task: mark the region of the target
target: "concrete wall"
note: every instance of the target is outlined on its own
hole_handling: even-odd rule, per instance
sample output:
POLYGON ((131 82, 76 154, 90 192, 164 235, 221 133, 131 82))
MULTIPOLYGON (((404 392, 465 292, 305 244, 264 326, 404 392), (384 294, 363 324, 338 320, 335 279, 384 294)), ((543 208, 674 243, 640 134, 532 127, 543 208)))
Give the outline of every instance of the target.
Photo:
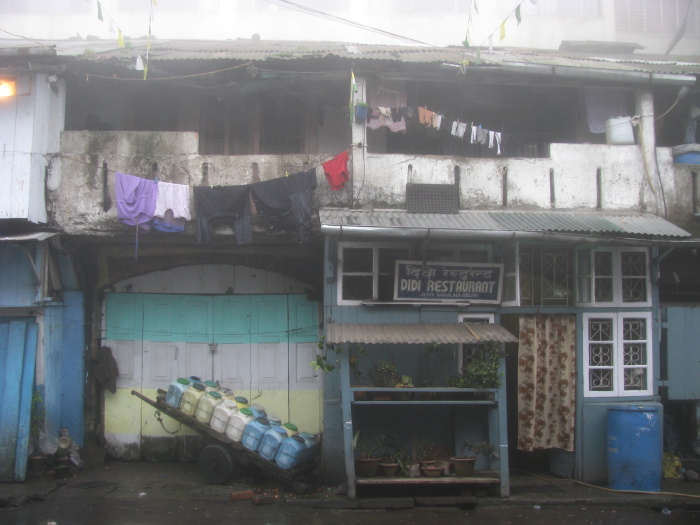
POLYGON ((202 156, 197 154, 197 136, 193 133, 121 132, 80 132, 62 133, 60 158, 56 159, 47 181, 50 214, 58 227, 70 234, 104 235, 127 230, 118 221, 114 203, 107 212, 103 210, 103 163, 108 167, 107 193, 114 202, 114 171, 151 178, 154 162, 158 168, 159 180, 192 186, 246 184, 274 178, 316 166, 319 186, 315 196, 317 206, 336 206, 404 208, 406 182, 452 184, 456 165, 461 171, 461 205, 463 209, 496 208, 503 206, 504 172, 507 172, 507 207, 526 209, 597 209, 599 196, 601 209, 608 211, 638 211, 665 216, 681 226, 692 226, 692 167, 674 165, 669 148, 657 148, 658 176, 653 169, 648 173, 639 145, 550 144, 550 158, 538 159, 523 158, 479 159, 462 157, 364 154, 354 155, 353 178, 343 191, 330 192, 320 165, 328 156, 298 155, 202 156), (600 188, 596 185, 600 171, 600 188))

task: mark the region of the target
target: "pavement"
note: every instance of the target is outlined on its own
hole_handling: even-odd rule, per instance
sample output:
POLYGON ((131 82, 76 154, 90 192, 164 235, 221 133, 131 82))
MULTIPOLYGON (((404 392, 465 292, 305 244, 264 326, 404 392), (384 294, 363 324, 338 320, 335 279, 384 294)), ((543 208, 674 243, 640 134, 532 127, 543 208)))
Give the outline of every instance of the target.
POLYGON ((200 474, 196 463, 162 463, 107 461, 100 464, 87 467, 66 479, 53 479, 35 474, 23 483, 0 483, 0 507, 10 508, 31 505, 48 498, 73 498, 85 496, 115 499, 128 502, 143 498, 179 501, 203 501, 249 499, 252 504, 283 503, 300 507, 320 509, 407 509, 424 506, 472 508, 477 507, 525 506, 537 509, 548 506, 611 507, 638 507, 656 510, 669 509, 700 510, 700 482, 687 482, 680 480, 664 480, 661 493, 636 493, 616 491, 559 478, 550 474, 515 471, 511 472, 511 497, 501 498, 481 489, 467 493, 447 495, 437 491, 430 493, 423 490, 411 494, 373 491, 355 500, 348 499, 338 487, 315 487, 307 494, 299 495, 277 482, 261 476, 256 478, 245 475, 221 486, 208 485, 200 474))

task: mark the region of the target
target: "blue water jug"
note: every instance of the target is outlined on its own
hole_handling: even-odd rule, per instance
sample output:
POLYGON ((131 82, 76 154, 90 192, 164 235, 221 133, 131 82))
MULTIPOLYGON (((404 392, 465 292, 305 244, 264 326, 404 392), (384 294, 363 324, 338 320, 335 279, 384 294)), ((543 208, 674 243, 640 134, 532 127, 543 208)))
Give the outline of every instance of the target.
POLYGON ((262 457, 271 461, 274 461, 281 444, 287 437, 286 430, 279 425, 273 425, 264 435, 259 448, 259 452, 262 457))
POLYGON ((267 418, 267 415, 265 410, 263 406, 259 404, 253 404, 249 407, 253 412, 254 418, 262 417, 267 418))
POLYGON ((179 378, 170 384, 165 400, 166 404, 167 404, 175 408, 179 409, 181 404, 183 395, 185 391, 189 388, 190 382, 188 379, 183 378, 179 378))
POLYGON ((266 432, 271 428, 268 420, 262 416, 252 421, 246 426, 242 441, 243 446, 252 451, 257 451, 266 432))
POLYGON ((318 444, 315 436, 308 432, 302 432, 298 435, 304 440, 304 442, 307 448, 306 453, 303 459, 310 459, 314 457, 318 444))
POLYGON ((303 438, 299 435, 294 435, 285 439, 282 443, 275 458, 276 464, 283 469, 290 470, 304 460, 307 454, 307 447, 303 438))

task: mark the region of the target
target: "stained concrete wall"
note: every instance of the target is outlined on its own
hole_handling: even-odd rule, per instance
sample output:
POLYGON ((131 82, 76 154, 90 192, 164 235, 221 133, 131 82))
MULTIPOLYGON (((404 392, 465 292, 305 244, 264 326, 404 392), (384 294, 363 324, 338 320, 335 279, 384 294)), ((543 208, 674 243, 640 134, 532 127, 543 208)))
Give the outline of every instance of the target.
POLYGON ((647 166, 638 145, 551 144, 549 158, 519 158, 481 159, 457 157, 366 153, 353 156, 352 179, 343 191, 330 192, 320 165, 328 156, 304 155, 201 156, 197 152, 197 135, 192 133, 128 132, 96 132, 80 131, 62 133, 60 157, 54 162, 47 181, 50 214, 57 226, 70 234, 108 235, 125 229, 118 220, 114 200, 114 171, 150 178, 157 163, 159 180, 192 186, 249 184, 317 166, 318 189, 315 193, 316 206, 404 208, 406 182, 452 184, 456 165, 461 171, 460 197, 462 209, 499 208, 505 205, 510 208, 527 210, 578 209, 653 213, 669 219, 683 227, 692 227, 692 168, 674 165, 669 148, 657 148, 658 174, 647 166), (112 206, 105 212, 102 167, 105 162, 108 169, 106 193, 112 206))

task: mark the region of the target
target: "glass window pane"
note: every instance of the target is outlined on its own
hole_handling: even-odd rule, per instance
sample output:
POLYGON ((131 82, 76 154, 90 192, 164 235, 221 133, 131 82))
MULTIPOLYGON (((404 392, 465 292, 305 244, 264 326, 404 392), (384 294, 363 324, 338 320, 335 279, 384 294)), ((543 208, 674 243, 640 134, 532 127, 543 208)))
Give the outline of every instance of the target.
POLYGON ((595 252, 594 257, 594 264, 595 272, 596 276, 612 276, 613 272, 612 256, 612 252, 604 252, 595 252))
POLYGON ((373 248, 343 248, 343 273, 349 273, 360 272, 371 273, 373 266, 373 248))
POLYGON ((636 251, 634 252, 621 252, 621 273, 623 277, 646 277, 647 273, 646 264, 646 254, 643 252, 636 251))
POLYGON ((608 318, 591 318, 589 321, 589 341, 596 341, 613 342, 613 320, 608 318))
POLYGON ((647 330, 646 326, 647 322, 646 318, 625 318, 623 321, 623 337, 624 341, 646 341, 647 337, 647 330))
POLYGON ((613 366, 614 362, 613 348, 613 344, 589 344, 589 366, 604 366, 608 367, 613 366))
POLYGON ((595 277, 595 301, 600 302, 609 302, 613 300, 613 282, 612 278, 603 278, 595 277))
POLYGON ((624 378, 624 390, 647 390, 647 368, 629 368, 625 369, 624 378))
POLYGON ((577 271, 579 275, 589 275, 591 272, 591 256, 590 249, 582 249, 577 251, 577 271))
POLYGON ((346 276, 343 277, 343 292, 342 290, 344 300, 371 300, 373 291, 372 287, 373 283, 373 278, 370 276, 346 276))
POLYGON ((392 301, 394 296, 394 275, 393 274, 389 275, 380 275, 378 278, 378 300, 383 301, 392 301))
POLYGON ((625 366, 643 365, 647 365, 647 347, 646 343, 624 343, 623 361, 625 366))
POLYGON ((589 389, 592 391, 613 391, 613 373, 612 369, 593 369, 589 371, 589 389))
POLYGON ((622 298, 623 302, 643 302, 647 300, 647 293, 646 278, 624 278, 622 281, 622 298))
POLYGON ((591 302, 591 296, 590 287, 591 281, 590 277, 579 277, 578 282, 578 301, 583 303, 587 303, 591 302))

